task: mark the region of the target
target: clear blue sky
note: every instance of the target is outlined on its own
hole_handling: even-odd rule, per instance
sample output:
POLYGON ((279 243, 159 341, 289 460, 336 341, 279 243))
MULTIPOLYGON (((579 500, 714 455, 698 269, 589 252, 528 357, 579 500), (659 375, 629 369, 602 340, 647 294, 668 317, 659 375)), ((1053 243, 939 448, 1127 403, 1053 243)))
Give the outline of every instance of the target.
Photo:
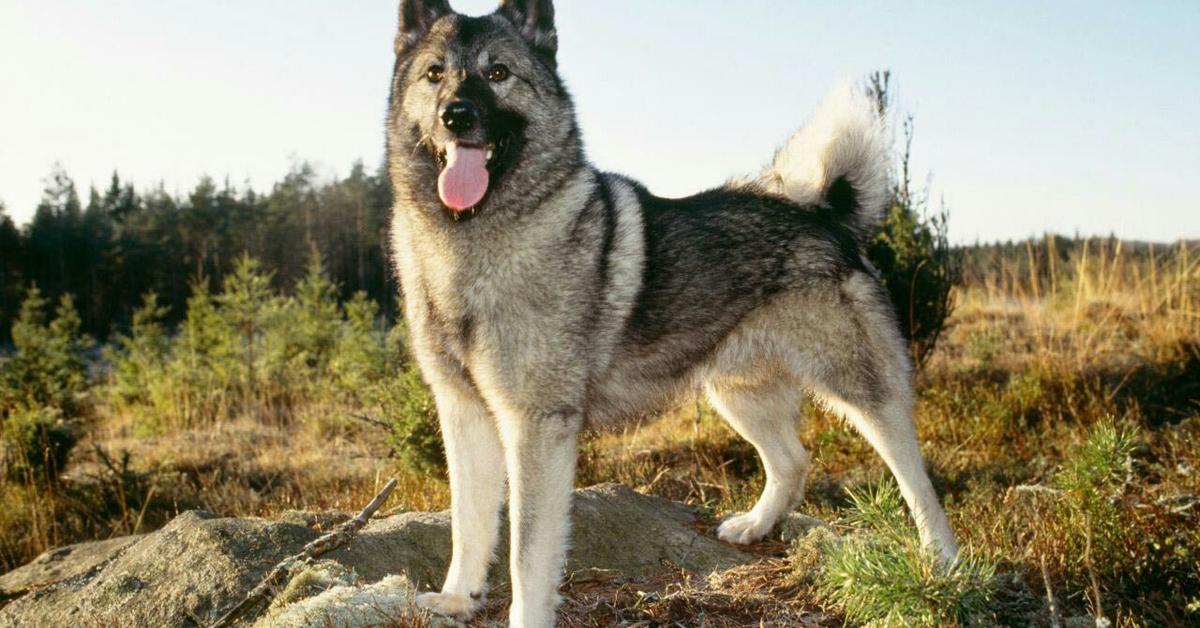
MULTIPOLYGON (((576 98, 590 155, 598 165, 637 176, 659 194, 682 195, 758 167, 836 82, 880 68, 893 69, 898 105, 916 116, 915 168, 919 181, 932 172, 932 194, 950 207, 952 237, 957 241, 1019 237, 1047 230, 1162 240, 1200 236, 1200 6, 1198 0, 1012 2, 833 2, 813 0, 558 0, 562 69, 576 98)), ((345 174, 355 159, 378 164, 397 0, 105 0, 0 0, 0 198, 20 223, 31 214, 53 162, 61 162, 81 187, 104 186, 114 168, 144 188, 163 181, 168 191, 184 193, 204 174, 265 188, 285 174, 294 159, 312 159, 326 175, 345 174)), ((492 10, 493 0, 461 0, 454 7, 475 15, 492 10)))

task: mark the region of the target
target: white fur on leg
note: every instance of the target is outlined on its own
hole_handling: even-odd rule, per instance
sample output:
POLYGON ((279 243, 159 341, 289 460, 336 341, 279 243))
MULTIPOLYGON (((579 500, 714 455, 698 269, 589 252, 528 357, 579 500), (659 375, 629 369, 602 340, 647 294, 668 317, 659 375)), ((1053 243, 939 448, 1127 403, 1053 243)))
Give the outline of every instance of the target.
POLYGON ((464 622, 469 621, 479 609, 480 601, 467 596, 457 594, 435 593, 431 592, 418 595, 416 599, 416 605, 420 608, 464 622))
POLYGON ((756 542, 766 536, 778 521, 802 499, 810 461, 810 457, 796 435, 800 394, 798 386, 787 379, 755 386, 723 385, 720 378, 705 385, 711 403, 733 428, 756 448, 763 463, 766 477, 762 495, 751 511, 729 518, 718 527, 717 536, 726 542, 745 544, 756 542))
POLYGON ((823 395, 824 400, 831 409, 845 416, 868 441, 892 471, 917 527, 922 544, 937 551, 949 564, 957 560, 958 546, 946 516, 924 468, 911 415, 911 403, 897 401, 885 407, 875 417, 833 396, 823 395))
POLYGON ((482 402, 465 391, 460 391, 448 386, 434 386, 449 470, 451 494, 452 556, 446 579, 440 593, 427 593, 417 597, 417 604, 423 608, 464 621, 470 618, 485 602, 487 572, 490 566, 497 541, 499 525, 499 512, 504 496, 505 466, 502 447, 496 427, 482 402))
POLYGON ((510 611, 510 626, 516 628, 544 628, 555 624, 555 611, 560 601, 557 591, 564 563, 569 534, 569 517, 577 453, 576 435, 582 424, 582 416, 557 414, 504 421, 502 433, 510 481, 509 505, 511 538, 510 561, 513 601, 510 611))

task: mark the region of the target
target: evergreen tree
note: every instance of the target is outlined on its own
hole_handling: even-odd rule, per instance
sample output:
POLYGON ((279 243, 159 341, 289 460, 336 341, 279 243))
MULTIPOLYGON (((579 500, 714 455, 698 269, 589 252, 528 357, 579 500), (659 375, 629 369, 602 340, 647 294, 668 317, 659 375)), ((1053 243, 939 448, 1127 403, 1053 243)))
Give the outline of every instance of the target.
POLYGON ((131 333, 118 335, 113 345, 105 348, 105 356, 112 366, 109 393, 118 405, 133 405, 151 402, 150 393, 155 381, 167 367, 172 343, 163 324, 170 309, 159 304, 158 296, 152 292, 146 294, 141 308, 134 312, 131 333))
POLYGON ((74 183, 61 166, 56 165, 47 179, 44 193, 26 233, 25 280, 35 283, 53 297, 72 291, 72 271, 78 267, 75 262, 78 254, 75 247, 82 214, 82 208, 74 183))
POLYGON ((16 316, 21 299, 23 248, 21 234, 12 220, 7 214, 4 204, 0 201, 0 348, 10 341, 9 330, 10 323, 16 316))
POLYGON ((321 253, 313 246, 305 277, 297 284, 295 300, 298 314, 296 327, 290 330, 289 335, 296 337, 305 366, 323 374, 327 368, 336 344, 341 318, 337 297, 337 286, 327 278, 321 253))
POLYGON ((170 311, 164 324, 178 324, 186 312, 190 282, 205 277, 210 290, 220 288, 243 254, 259 259, 263 270, 270 272, 277 287, 292 294, 306 276, 305 257, 296 253, 298 241, 321 250, 324 274, 335 287, 337 299, 348 299, 361 290, 381 304, 381 314, 392 319, 397 313, 395 288, 386 258, 391 195, 384 167, 372 172, 357 162, 345 178, 321 182, 310 164, 301 162, 266 196, 205 177, 179 199, 167 193, 161 184, 140 194, 115 172, 103 190, 90 190, 86 205, 81 204, 74 182, 60 166, 55 166, 46 179, 46 190, 29 226, 19 229, 0 211, 0 343, 15 318, 25 284, 35 283, 52 299, 68 293, 75 295, 85 332, 104 337, 127 329, 144 293, 155 292, 170 311))
POLYGON ((237 339, 233 353, 239 357, 238 384, 244 407, 259 407, 267 382, 261 369, 265 354, 266 334, 278 305, 270 286, 272 273, 263 272, 259 261, 244 254, 237 262, 232 273, 225 278, 223 291, 217 298, 220 314, 237 339))
POLYGON ((35 286, 29 290, 11 331, 14 347, 14 352, 0 363, 0 412, 23 408, 51 407, 61 411, 68 416, 74 416, 82 410, 87 383, 85 354, 92 346, 91 340, 80 332, 81 322, 69 295, 62 296, 55 311, 55 318, 47 323, 46 312, 49 302, 35 286))
MULTIPOLYGON (((913 360, 919 369, 932 353, 953 308, 951 288, 961 280, 960 266, 949 246, 946 211, 929 215, 926 199, 914 191, 909 170, 913 132, 913 116, 906 116, 903 126, 904 145, 894 182, 891 204, 875 236, 867 245, 868 257, 877 269, 894 305, 901 330, 907 340, 913 360)), ((871 74, 868 89, 875 101, 880 117, 886 117, 890 108, 889 82, 890 71, 871 74)))

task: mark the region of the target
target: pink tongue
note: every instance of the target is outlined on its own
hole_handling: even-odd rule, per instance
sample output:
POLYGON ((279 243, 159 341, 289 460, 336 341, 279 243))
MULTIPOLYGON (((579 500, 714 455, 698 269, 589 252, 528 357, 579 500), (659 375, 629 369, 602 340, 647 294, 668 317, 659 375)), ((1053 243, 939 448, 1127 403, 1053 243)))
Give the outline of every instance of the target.
POLYGON ((440 197, 444 205, 454 211, 459 212, 475 206, 482 200, 487 191, 489 183, 489 174, 486 168, 486 150, 481 148, 460 147, 456 142, 448 144, 446 153, 447 165, 439 176, 438 187, 440 197))

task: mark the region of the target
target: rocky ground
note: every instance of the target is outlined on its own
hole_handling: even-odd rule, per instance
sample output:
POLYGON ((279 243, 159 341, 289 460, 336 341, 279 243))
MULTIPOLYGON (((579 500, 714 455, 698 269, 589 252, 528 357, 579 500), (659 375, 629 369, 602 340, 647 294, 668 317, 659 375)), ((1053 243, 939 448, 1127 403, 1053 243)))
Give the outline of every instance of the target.
MULTIPOLYGON (((219 518, 201 511, 189 511, 153 533, 63 547, 46 553, 27 565, 0 577, 0 626, 206 626, 239 601, 273 566, 351 515, 290 512, 279 519, 219 518)), ((582 625, 620 619, 595 617, 597 586, 636 607, 640 602, 661 602, 665 593, 652 585, 666 573, 673 581, 733 576, 740 567, 756 562, 759 557, 714 539, 687 506, 638 493, 614 483, 577 490, 573 518, 573 542, 569 557, 567 587, 578 589, 563 609, 576 613, 582 625)), ((419 626, 445 624, 410 607, 411 591, 439 586, 450 557, 449 513, 406 512, 372 519, 353 542, 294 572, 288 586, 279 591, 272 606, 257 615, 258 625, 316 626, 347 625, 419 626)), ((502 619, 507 561, 502 552, 493 571, 493 602, 478 623, 488 624, 502 619)), ((799 518, 799 525, 820 525, 799 518)))

